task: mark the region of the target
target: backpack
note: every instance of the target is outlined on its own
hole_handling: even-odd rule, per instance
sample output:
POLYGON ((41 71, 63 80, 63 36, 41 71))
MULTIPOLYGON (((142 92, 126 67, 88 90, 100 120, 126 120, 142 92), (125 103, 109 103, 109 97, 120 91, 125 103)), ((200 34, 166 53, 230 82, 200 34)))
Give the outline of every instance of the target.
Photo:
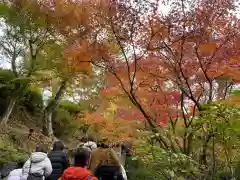
POLYGON ((32 163, 30 159, 30 164, 29 171, 28 175, 27 180, 43 180, 43 175, 39 173, 32 173, 31 171, 32 163))
POLYGON ((95 172, 95 176, 100 180, 124 180, 120 169, 118 166, 101 165, 99 165, 96 170, 95 172))

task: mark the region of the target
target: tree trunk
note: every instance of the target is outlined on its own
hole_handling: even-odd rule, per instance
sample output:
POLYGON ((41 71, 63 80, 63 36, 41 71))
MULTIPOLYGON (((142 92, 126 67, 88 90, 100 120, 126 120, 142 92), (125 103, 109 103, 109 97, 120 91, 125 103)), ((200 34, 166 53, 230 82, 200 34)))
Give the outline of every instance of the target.
POLYGON ((11 114, 13 109, 14 109, 15 104, 17 100, 17 97, 14 97, 10 99, 8 106, 4 113, 2 117, 1 124, 2 124, 6 125, 11 114))
POLYGON ((46 112, 48 111, 44 112, 44 127, 43 131, 45 135, 49 137, 53 137, 54 136, 53 132, 52 123, 52 113, 50 112, 46 112))
POLYGON ((49 137, 54 136, 52 125, 52 114, 55 108, 57 107, 66 88, 66 81, 63 81, 61 84, 61 85, 53 99, 50 101, 44 110, 44 118, 43 123, 44 121, 43 131, 44 135, 48 136, 49 137))

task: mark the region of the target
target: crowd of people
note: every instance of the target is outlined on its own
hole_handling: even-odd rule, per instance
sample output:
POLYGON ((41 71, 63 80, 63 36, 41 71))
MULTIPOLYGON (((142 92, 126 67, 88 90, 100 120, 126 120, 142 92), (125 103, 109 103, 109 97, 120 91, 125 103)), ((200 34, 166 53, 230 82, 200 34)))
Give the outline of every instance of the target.
POLYGON ((48 154, 47 150, 47 146, 43 145, 38 145, 35 152, 31 153, 29 158, 23 162, 22 161, 17 164, 18 168, 13 169, 6 178, 6 180, 127 180, 126 172, 117 152, 113 149, 117 146, 113 145, 111 146, 104 144, 97 144, 93 141, 82 139, 83 142, 79 144, 73 154, 71 160, 67 155, 65 146, 60 140, 54 142, 52 150, 48 154))

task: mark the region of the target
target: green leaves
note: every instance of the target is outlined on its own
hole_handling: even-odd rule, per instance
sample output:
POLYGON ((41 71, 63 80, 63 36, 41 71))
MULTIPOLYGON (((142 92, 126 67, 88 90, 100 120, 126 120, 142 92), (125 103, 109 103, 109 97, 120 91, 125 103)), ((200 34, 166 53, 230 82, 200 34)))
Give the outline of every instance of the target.
POLYGON ((233 96, 237 96, 240 97, 240 90, 234 90, 232 93, 233 96))
MULTIPOLYGON (((171 177, 172 179, 177 180, 181 180, 191 175, 191 177, 195 175, 195 176, 199 175, 198 163, 192 159, 190 157, 180 153, 173 153, 160 148, 158 145, 151 145, 149 144, 144 140, 140 142, 138 142, 137 152, 141 152, 141 154, 138 154, 137 159, 133 159, 138 162, 137 163, 133 163, 137 164, 136 169, 131 169, 134 167, 130 167, 130 175, 129 179, 139 179, 139 180, 147 178, 148 179, 166 179, 171 177), (139 170, 138 174, 141 174, 142 177, 139 177, 135 174, 138 169, 142 169, 140 170, 139 170), (144 172, 144 168, 147 168, 148 172, 144 172)), ((132 166, 134 165, 132 164, 128 164, 132 166)))

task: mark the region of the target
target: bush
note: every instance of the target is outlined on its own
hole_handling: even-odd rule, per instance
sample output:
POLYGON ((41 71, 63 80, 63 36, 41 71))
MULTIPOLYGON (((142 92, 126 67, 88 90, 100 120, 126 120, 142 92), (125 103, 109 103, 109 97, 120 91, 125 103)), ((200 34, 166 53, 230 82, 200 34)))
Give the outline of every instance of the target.
POLYGON ((66 101, 61 101, 59 107, 66 110, 72 114, 70 115, 76 115, 76 114, 85 110, 88 109, 89 103, 88 101, 81 101, 81 103, 80 104, 76 104, 70 101, 64 100, 66 101))
POLYGON ((9 142, 3 141, 5 140, 0 140, 0 164, 8 163, 13 162, 15 162, 19 160, 26 159, 27 159, 27 153, 19 151, 20 150, 15 147, 9 142))
POLYGON ((59 107, 67 111, 71 114, 75 114, 79 112, 81 109, 81 107, 77 104, 71 103, 73 102, 69 101, 64 100, 66 101, 61 101, 59 107))
MULTIPOLYGON (((198 180, 205 179, 239 179, 239 162, 240 158, 239 154, 240 140, 239 142, 240 132, 240 116, 239 97, 233 97, 231 101, 227 102, 223 101, 210 104, 202 105, 204 109, 199 117, 194 120, 191 131, 195 133, 192 140, 192 150, 189 156, 181 153, 174 153, 169 150, 165 150, 160 148, 157 142, 150 141, 153 137, 160 133, 158 133, 153 136, 150 134, 143 136, 148 137, 149 141, 145 140, 138 141, 136 148, 137 156, 137 163, 130 163, 129 172, 129 180, 144 180, 148 175, 148 179, 154 179, 156 175, 159 179, 173 179, 171 180, 194 179, 198 180), (203 148, 206 148, 206 162, 202 161, 203 148), (206 134, 212 136, 211 140, 207 140, 207 145, 203 147, 203 143, 206 143, 206 134), (144 172, 146 168, 150 172, 144 172), (151 172, 150 175, 147 173, 151 172)), ((176 133, 179 136, 184 133, 181 126, 178 126, 176 133)), ((160 130, 164 133, 164 128, 160 130)), ((170 132, 166 130, 165 132, 170 132)))
POLYGON ((159 180, 157 179, 160 177, 156 176, 156 172, 152 169, 149 168, 151 167, 147 167, 141 160, 141 159, 133 157, 127 157, 126 162, 127 175, 129 180, 143 180, 147 179, 152 180, 159 180))
POLYGON ((198 165, 198 163, 194 161, 189 157, 183 154, 179 153, 173 153, 169 151, 165 151, 158 146, 154 146, 150 145, 147 141, 139 141, 136 149, 137 153, 135 157, 128 157, 126 163, 128 171, 128 176, 129 180, 143 180, 147 179, 156 180, 162 179, 181 180, 185 179, 190 176, 195 177, 199 175, 198 165))
POLYGON ((60 137, 64 135, 71 135, 78 127, 78 125, 76 121, 72 115, 65 109, 58 107, 58 109, 57 107, 53 113, 53 129, 56 137, 60 137))
POLYGON ((14 74, 11 70, 5 69, 0 69, 0 84, 6 84, 7 83, 15 78, 14 74))
MULTIPOLYGON (((1 105, 0 115, 4 115, 3 114, 8 105, 8 102, 9 98, 13 92, 17 92, 16 89, 22 85, 28 82, 29 80, 25 78, 16 78, 11 70, 4 69, 0 69, 0 107, 1 105)), ((37 109, 41 109, 43 106, 43 100, 42 96, 41 89, 33 86, 30 86, 25 89, 23 96, 18 103, 26 107, 28 111, 34 114, 34 113, 37 109)))
POLYGON ((2 116, 5 111, 6 107, 7 109, 8 102, 8 98, 11 94, 12 88, 8 86, 7 86, 9 82, 10 81, 14 79, 15 77, 12 71, 10 70, 4 69, 0 69, 0 108, 1 106, 0 111, 0 116, 2 116))
POLYGON ((38 110, 43 108, 43 100, 42 93, 40 88, 35 87, 31 86, 33 87, 29 87, 25 89, 24 94, 20 101, 20 104, 24 105, 27 109, 27 110, 33 114, 38 110))

